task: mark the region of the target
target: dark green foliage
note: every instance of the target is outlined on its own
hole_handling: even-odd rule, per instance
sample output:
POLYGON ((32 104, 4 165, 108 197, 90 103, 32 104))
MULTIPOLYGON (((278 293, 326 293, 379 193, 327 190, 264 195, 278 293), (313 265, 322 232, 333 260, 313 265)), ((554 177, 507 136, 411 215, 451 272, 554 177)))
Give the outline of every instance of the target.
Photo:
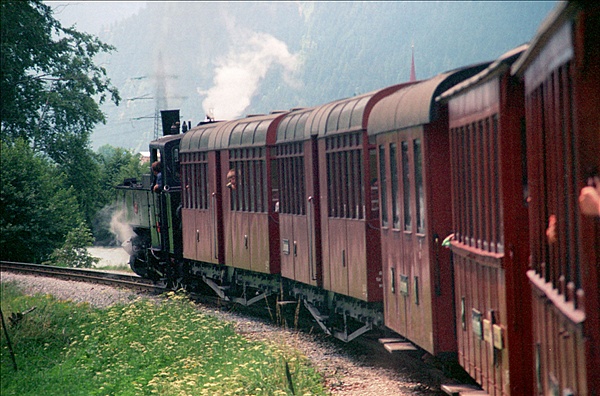
POLYGON ((94 239, 92 233, 84 222, 80 222, 78 226, 68 232, 65 242, 61 248, 57 248, 50 256, 50 261, 44 264, 76 268, 93 268, 101 259, 93 257, 87 252, 87 247, 92 246, 94 239))
POLYGON ((2 209, 0 213, 0 249, 3 260, 41 262, 57 247, 60 246, 69 230, 82 220, 74 189, 64 187, 65 176, 50 160, 39 154, 35 154, 28 144, 20 139, 11 145, 1 142, 1 187, 0 202, 2 209))
POLYGON ((106 120, 99 106, 109 98, 117 105, 120 99, 118 92, 107 77, 105 69, 93 63, 96 55, 113 51, 113 47, 103 43, 95 37, 63 26, 54 18, 51 7, 38 0, 20 1, 9 0, 0 2, 1 63, 0 94, 3 190, 2 194, 3 214, 2 232, 3 258, 23 261, 32 260, 38 262, 45 259, 59 244, 71 228, 83 220, 90 226, 96 214, 106 204, 100 196, 100 162, 90 148, 90 134, 96 124, 106 120))
POLYGON ((140 162, 141 158, 140 154, 134 154, 130 151, 122 148, 113 147, 108 144, 99 148, 96 158, 99 167, 98 184, 99 188, 95 196, 96 202, 102 205, 101 209, 97 211, 92 224, 92 229, 94 236, 96 245, 112 245, 117 242, 114 235, 110 231, 110 221, 115 209, 110 204, 114 202, 116 197, 116 193, 115 186, 123 183, 124 179, 129 178, 134 178, 141 179, 142 174, 149 172, 149 166, 140 162))
POLYGON ((87 142, 92 128, 96 123, 104 121, 104 116, 99 107, 106 99, 108 94, 117 105, 120 99, 116 88, 111 85, 104 68, 95 65, 92 58, 99 53, 113 51, 112 47, 101 42, 93 36, 63 26, 54 19, 51 8, 38 0, 24 1, 4 1, 0 3, 1 19, 1 51, 2 73, 0 81, 0 107, 2 118, 1 122, 3 139, 10 140, 20 137, 33 144, 36 150, 43 151, 59 163, 71 154, 72 146, 87 142))
POLYGON ((123 148, 104 145, 98 149, 98 159, 101 171, 100 178, 101 189, 104 196, 104 201, 109 202, 113 201, 115 197, 115 191, 113 187, 117 185, 122 184, 125 178, 136 178, 139 180, 144 173, 149 173, 149 164, 141 164, 141 156, 139 153, 135 154, 128 150, 123 148))

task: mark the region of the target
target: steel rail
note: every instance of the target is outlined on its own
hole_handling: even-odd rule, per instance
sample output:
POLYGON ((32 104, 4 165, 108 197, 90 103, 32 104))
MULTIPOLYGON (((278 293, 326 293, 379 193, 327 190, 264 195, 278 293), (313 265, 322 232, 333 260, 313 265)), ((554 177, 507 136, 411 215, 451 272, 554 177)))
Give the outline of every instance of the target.
POLYGON ((9 271, 65 279, 110 285, 155 292, 163 292, 168 290, 165 286, 140 277, 136 275, 123 274, 111 272, 105 272, 100 270, 60 267, 45 265, 18 262, 0 261, 0 271, 9 271))

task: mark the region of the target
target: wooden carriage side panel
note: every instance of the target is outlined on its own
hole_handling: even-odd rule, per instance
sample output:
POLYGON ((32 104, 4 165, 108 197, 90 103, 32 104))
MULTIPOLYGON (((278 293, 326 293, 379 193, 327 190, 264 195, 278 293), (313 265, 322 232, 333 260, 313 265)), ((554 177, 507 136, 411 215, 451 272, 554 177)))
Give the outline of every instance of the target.
POLYGON ((295 239, 294 230, 294 216, 289 214, 280 213, 279 216, 280 240, 281 250, 281 275, 286 278, 292 279, 296 279, 295 256, 293 243, 295 239))
POLYGON ((454 256, 455 287, 455 299, 457 322, 457 351, 459 364, 468 372, 470 372, 469 363, 471 361, 469 355, 471 349, 469 333, 467 330, 468 326, 467 319, 467 301, 465 265, 463 263, 464 259, 459 256, 454 256))
POLYGON ((535 380, 537 389, 545 389, 547 393, 558 392, 562 389, 568 389, 576 395, 582 395, 595 394, 587 387, 586 359, 585 355, 580 353, 581 348, 587 341, 583 339, 581 326, 573 323, 551 304, 547 303, 547 295, 542 291, 533 289, 533 315, 534 323, 548 323, 550 326, 534 326, 534 344, 535 380))
MULTIPOLYGON (((309 226, 306 215, 293 215, 294 242, 291 247, 294 258, 294 279, 307 284, 314 284, 313 279, 314 275, 313 274, 314 266, 311 262, 310 254, 309 250, 311 247, 308 233, 313 231, 308 228, 309 226)), ((304 197, 299 197, 299 199, 304 199, 304 197)))
MULTIPOLYGON (((591 176, 600 176, 600 156, 597 151, 600 146, 600 79, 600 41, 597 36, 600 29, 600 5, 589 3, 584 12, 579 13, 574 32, 574 63, 573 72, 576 83, 573 89, 574 100, 576 104, 574 115, 577 138, 577 152, 580 160, 578 170, 578 188, 580 189, 587 185, 591 176)), ((600 365, 600 308, 600 230, 600 219, 581 215, 581 259, 584 264, 583 288, 585 292, 586 332, 587 343, 585 356, 587 360, 587 377, 589 389, 600 393, 600 376, 596 373, 600 365)), ((578 374, 582 375, 584 365, 578 374)))
POLYGON ((323 260, 322 256, 323 252, 322 242, 321 213, 322 209, 320 197, 319 174, 321 168, 318 159, 318 143, 316 137, 312 137, 310 141, 305 142, 304 147, 304 175, 306 179, 306 205, 308 252, 309 258, 306 264, 309 265, 308 273, 310 274, 309 283, 318 287, 323 287, 323 260))
POLYGON ((382 266, 384 298, 385 320, 386 326, 402 335, 407 335, 407 312, 405 304, 409 293, 407 276, 409 265, 403 258, 403 251, 404 247, 399 230, 395 230, 390 220, 393 216, 392 201, 396 199, 392 193, 391 183, 392 177, 397 178, 398 167, 392 171, 390 163, 390 145, 392 141, 397 145, 397 134, 380 135, 377 139, 378 149, 377 147, 379 170, 378 182, 379 192, 379 207, 381 223, 382 266))
POLYGON ((250 269, 257 272, 267 273, 271 273, 270 250, 269 220, 267 213, 244 213, 247 224, 246 228, 248 233, 244 235, 244 247, 247 252, 247 256, 249 257, 250 269))
POLYGON ((250 238, 248 220, 246 214, 239 212, 231 212, 227 223, 228 231, 229 231, 227 237, 230 244, 231 258, 227 261, 228 265, 238 268, 251 269, 250 251, 249 238, 250 238))
MULTIPOLYGON (((367 254, 365 222, 357 220, 346 220, 345 223, 347 239, 346 256, 346 270, 344 271, 347 275, 348 295, 368 302, 372 296, 369 295, 367 286, 368 282, 368 267, 369 263, 367 259, 367 254)), ((379 246, 374 247, 379 249, 379 246)), ((367 247, 370 249, 373 247, 367 247)))
POLYGON ((213 245, 211 249, 213 256, 218 264, 225 264, 225 252, 223 216, 223 188, 225 184, 221 178, 221 171, 220 152, 216 151, 208 152, 209 164, 208 172, 210 201, 209 206, 211 213, 211 219, 212 223, 211 230, 213 237, 212 241, 213 245))
POLYGON ((277 158, 274 162, 277 167, 277 200, 278 209, 281 264, 281 272, 284 277, 308 284, 317 285, 317 266, 320 266, 320 258, 317 258, 317 249, 321 249, 317 239, 318 235, 315 226, 321 222, 317 220, 318 208, 318 200, 314 192, 319 190, 313 184, 316 180, 313 170, 316 166, 313 162, 313 139, 305 142, 294 142, 277 146, 276 151, 277 158))
POLYGON ((326 260, 326 264, 330 275, 329 284, 329 290, 342 294, 348 295, 349 291, 348 277, 349 269, 349 255, 346 237, 347 233, 346 228, 346 223, 345 219, 328 218, 328 238, 329 243, 327 247, 328 253, 326 260))
MULTIPOLYGON (((357 207, 355 211, 358 218, 361 212, 364 218, 362 222, 365 235, 365 239, 363 249, 366 249, 363 260, 366 260, 366 275, 367 301, 372 301, 383 302, 383 281, 381 227, 379 212, 378 182, 376 182, 378 176, 377 163, 377 148, 373 141, 370 142, 367 134, 363 132, 362 139, 363 141, 362 160, 364 168, 362 174, 363 181, 360 190, 360 198, 357 198, 357 205, 362 204, 362 209, 357 207)), ((355 155, 355 162, 359 161, 360 156, 355 155)))
POLYGON ((200 261, 212 263, 219 263, 219 249, 218 242, 220 225, 219 224, 218 196, 215 194, 216 180, 217 179, 214 161, 209 161, 209 152, 201 152, 199 153, 194 153, 195 162, 192 167, 193 177, 193 189, 195 192, 193 195, 194 202, 195 228, 193 233, 195 238, 196 248, 196 259, 200 261))
POLYGON ((261 162, 255 160, 255 177, 258 182, 255 194, 256 203, 253 204, 253 209, 260 213, 266 222, 264 230, 267 237, 265 254, 259 260, 266 262, 265 267, 269 266, 267 272, 271 274, 280 274, 281 270, 281 254, 279 224, 279 214, 276 210, 276 197, 273 190, 273 181, 271 176, 277 171, 274 168, 273 148, 269 145, 266 149, 261 149, 261 156, 265 159, 261 162))
MULTIPOLYGON (((451 177, 446 171, 450 166, 450 154, 448 130, 448 110, 446 105, 438 109, 438 119, 424 127, 421 147, 422 155, 421 166, 422 178, 421 187, 423 191, 424 198, 421 209, 421 215, 416 211, 417 229, 422 221, 423 246, 424 250, 423 263, 429 276, 427 280, 427 296, 431 299, 429 311, 431 315, 429 325, 432 332, 436 351, 456 353, 456 336, 454 306, 454 282, 450 254, 447 249, 442 249, 442 240, 452 232, 451 177), (420 216, 425 218, 419 221, 420 216)), ((417 178, 420 172, 416 171, 417 178)))
POLYGON ((293 162, 297 159, 292 155, 293 144, 279 145, 275 150, 277 157, 275 161, 278 169, 272 169, 273 186, 276 195, 273 199, 278 207, 279 231, 280 245, 279 247, 281 259, 281 275, 290 279, 297 280, 296 275, 296 241, 295 218, 298 214, 295 209, 294 183, 301 183, 302 178, 298 179, 294 172, 293 162))
POLYGON ((182 184, 182 211, 181 209, 183 238, 182 242, 183 246, 183 257, 189 259, 196 260, 196 237, 195 216, 195 212, 193 208, 194 200, 192 199, 193 189, 193 174, 192 153, 180 154, 181 162, 182 184))
POLYGON ((318 149, 318 158, 320 174, 319 182, 320 192, 320 201, 322 249, 323 284, 324 290, 332 290, 332 278, 334 275, 331 268, 331 259, 330 254, 331 250, 330 241, 330 225, 328 219, 328 194, 329 192, 326 173, 328 168, 327 164, 325 139, 321 139, 317 141, 318 149))
POLYGON ((384 290, 385 320, 386 326, 402 335, 407 335, 406 299, 408 283, 404 282, 403 274, 407 272, 404 268, 402 257, 402 244, 399 238, 400 234, 388 229, 383 229, 382 234, 383 270, 384 290))
POLYGON ((182 240, 183 248, 183 257, 188 259, 197 260, 196 253, 196 235, 195 218, 195 214, 193 210, 187 209, 182 209, 182 220, 183 242, 182 240))
MULTIPOLYGON (((597 231, 593 231, 590 221, 579 213, 577 199, 579 191, 598 168, 598 155, 589 153, 598 145, 598 129, 586 123, 586 116, 590 110, 594 115, 587 120, 599 117, 591 108, 598 108, 598 102, 585 109, 585 114, 579 112, 598 96, 597 92, 584 99, 574 94, 588 89, 582 86, 580 56, 586 57, 587 49, 582 53, 572 45, 581 45, 579 38, 582 19, 576 17, 572 20, 559 20, 549 39, 525 72, 528 142, 528 159, 531 202, 531 238, 533 270, 528 272, 534 296, 533 308, 543 320, 534 323, 535 369, 538 392, 553 393, 570 391, 580 395, 595 392, 599 381, 595 372, 598 366, 598 316, 597 231), (560 59, 552 64, 549 59, 560 59)), ((587 84, 599 81, 597 76, 585 82, 587 84)), ((598 55, 596 50, 595 60, 597 73, 598 55)))
POLYGON ((239 232, 237 223, 234 219, 234 214, 231 210, 232 200, 232 191, 226 187, 227 181, 227 173, 230 168, 229 161, 229 155, 226 149, 220 153, 221 184, 220 189, 222 193, 223 223, 223 237, 224 247, 225 263, 229 266, 235 266, 234 255, 234 238, 233 240, 234 231, 239 232))
POLYGON ((530 294, 521 292, 530 286, 526 275, 529 265, 530 248, 528 242, 529 226, 521 219, 528 219, 525 192, 526 177, 524 135, 524 88, 523 84, 507 72, 500 80, 500 115, 498 120, 492 119, 492 128, 499 128, 493 143, 498 149, 498 160, 501 204, 498 218, 502 219, 502 240, 504 253, 503 262, 505 280, 500 284, 506 287, 502 295, 505 296, 505 308, 501 311, 504 315, 500 321, 506 329, 506 341, 507 355, 506 368, 510 373, 510 394, 533 393, 533 372, 530 368, 533 363, 531 308, 530 294))

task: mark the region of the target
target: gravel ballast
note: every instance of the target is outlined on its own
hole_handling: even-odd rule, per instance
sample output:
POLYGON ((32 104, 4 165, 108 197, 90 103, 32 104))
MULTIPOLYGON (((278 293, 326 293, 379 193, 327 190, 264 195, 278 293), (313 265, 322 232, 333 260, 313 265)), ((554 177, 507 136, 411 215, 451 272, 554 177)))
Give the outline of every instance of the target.
MULTIPOLYGON (((310 334, 289 330, 266 323, 258 319, 251 318, 214 308, 198 305, 199 310, 233 323, 237 331, 247 337, 256 340, 264 339, 288 345, 301 351, 323 375, 327 386, 332 395, 347 396, 427 395, 440 395, 439 385, 445 381, 449 382, 440 370, 414 356, 389 354, 381 346, 379 350, 361 350, 361 345, 343 344, 321 334, 310 334)), ((95 306, 102 308, 118 303, 128 303, 141 296, 138 292, 101 285, 82 282, 68 281, 44 277, 1 272, 1 282, 16 281, 27 294, 50 294, 62 300, 71 300, 75 302, 87 302, 95 306)), ((149 298, 159 298, 151 295, 142 295, 149 298)))

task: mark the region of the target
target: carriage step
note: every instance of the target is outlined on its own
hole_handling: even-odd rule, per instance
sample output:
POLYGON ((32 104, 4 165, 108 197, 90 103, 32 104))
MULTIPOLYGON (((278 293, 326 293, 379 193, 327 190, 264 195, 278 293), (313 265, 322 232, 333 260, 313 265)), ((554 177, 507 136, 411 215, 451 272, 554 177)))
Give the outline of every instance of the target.
POLYGON ((418 349, 414 345, 407 341, 403 339, 397 338, 382 338, 378 340, 384 347, 387 351, 391 353, 403 351, 415 351, 418 349))
POLYGON ((442 385, 441 390, 450 396, 484 396, 489 394, 483 390, 479 387, 475 385, 442 385))

